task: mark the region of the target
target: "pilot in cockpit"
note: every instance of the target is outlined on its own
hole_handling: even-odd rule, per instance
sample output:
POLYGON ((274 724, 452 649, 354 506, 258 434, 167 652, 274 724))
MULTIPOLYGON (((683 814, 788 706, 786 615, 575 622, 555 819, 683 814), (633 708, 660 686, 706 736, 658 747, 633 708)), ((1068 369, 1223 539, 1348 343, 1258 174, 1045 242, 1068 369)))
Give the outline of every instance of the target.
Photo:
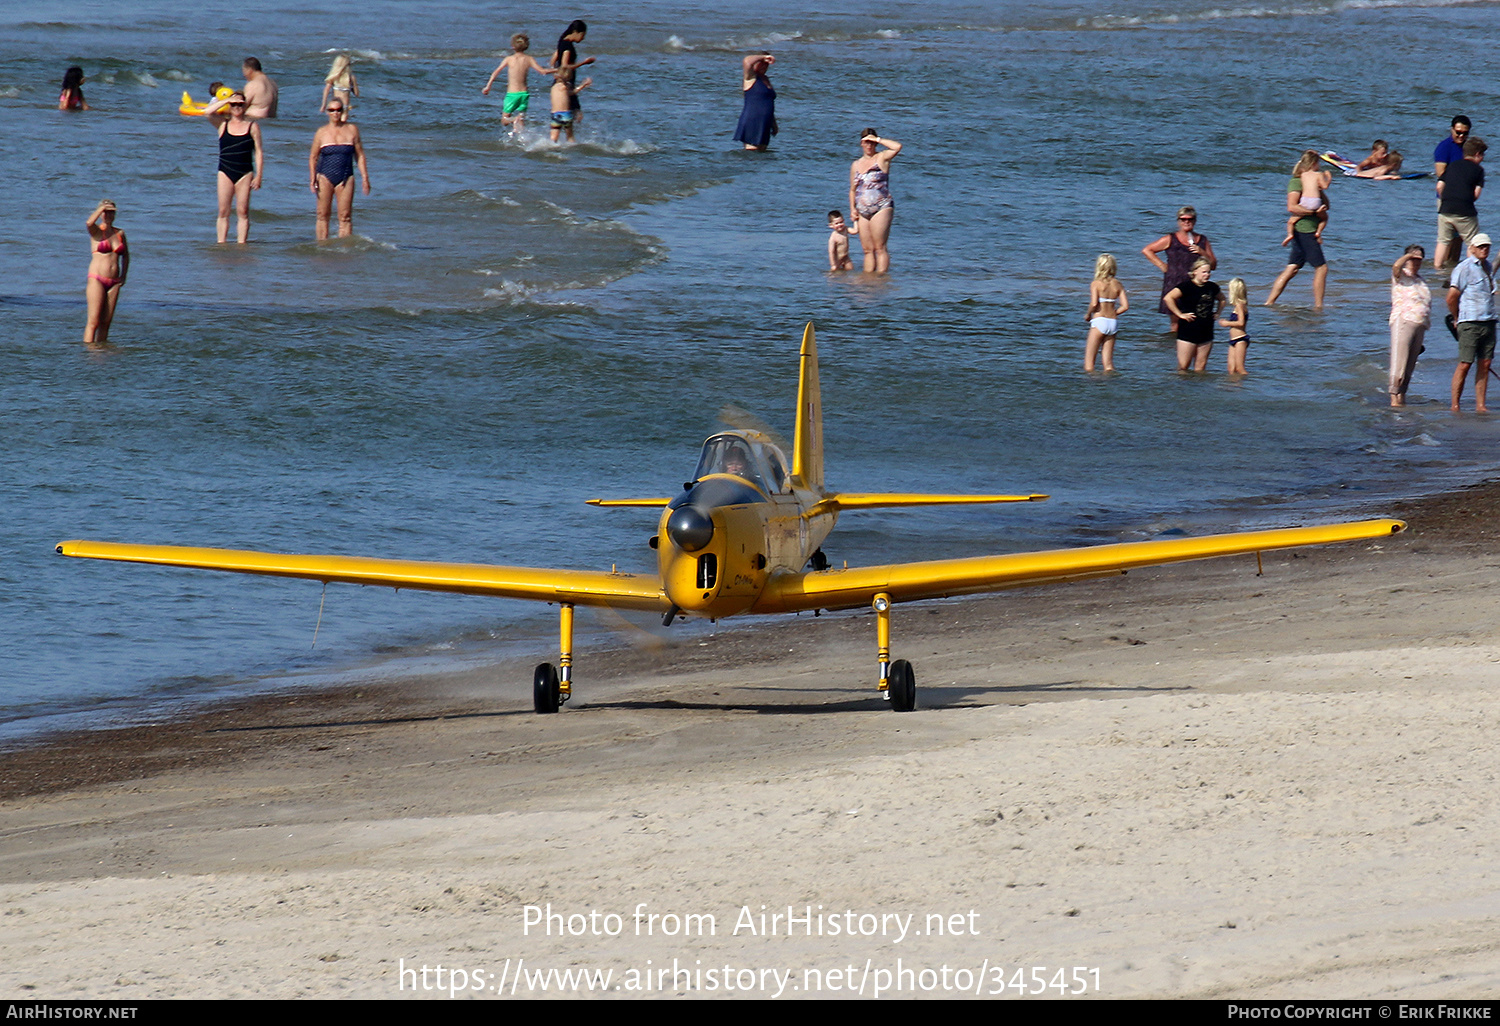
POLYGON ((728 474, 749 478, 751 476, 749 458, 748 454, 742 446, 732 444, 725 452, 722 463, 722 472, 728 474))

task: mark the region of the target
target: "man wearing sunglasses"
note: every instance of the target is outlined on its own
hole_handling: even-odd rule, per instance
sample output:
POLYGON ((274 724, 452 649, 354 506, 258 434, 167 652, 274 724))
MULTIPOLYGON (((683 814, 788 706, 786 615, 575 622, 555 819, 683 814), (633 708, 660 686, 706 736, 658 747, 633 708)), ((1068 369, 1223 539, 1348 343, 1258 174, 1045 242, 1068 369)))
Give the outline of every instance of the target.
POLYGON ((1469 118, 1460 114, 1451 119, 1450 135, 1439 142, 1434 152, 1435 169, 1434 174, 1435 179, 1440 179, 1449 164, 1462 159, 1464 155, 1463 150, 1464 143, 1472 131, 1472 124, 1469 118))

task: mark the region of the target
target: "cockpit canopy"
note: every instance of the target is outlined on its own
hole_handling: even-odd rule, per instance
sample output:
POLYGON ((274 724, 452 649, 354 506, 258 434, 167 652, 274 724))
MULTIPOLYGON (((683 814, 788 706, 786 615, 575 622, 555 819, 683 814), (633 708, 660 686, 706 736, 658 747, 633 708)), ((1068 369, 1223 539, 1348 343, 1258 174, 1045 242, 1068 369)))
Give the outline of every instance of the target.
POLYGON ((779 448, 763 437, 747 433, 724 433, 710 437, 706 442, 693 480, 698 480, 712 474, 728 474, 737 476, 749 481, 767 494, 784 493, 790 489, 790 478, 785 459, 779 448))

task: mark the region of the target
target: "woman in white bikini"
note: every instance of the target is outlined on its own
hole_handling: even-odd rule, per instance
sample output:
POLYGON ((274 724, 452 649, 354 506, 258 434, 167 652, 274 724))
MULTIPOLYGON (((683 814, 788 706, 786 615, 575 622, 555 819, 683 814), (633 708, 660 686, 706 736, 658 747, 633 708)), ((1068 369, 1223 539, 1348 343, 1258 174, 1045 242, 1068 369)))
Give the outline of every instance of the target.
POLYGON ((1118 326, 1118 317, 1129 309, 1128 295, 1117 277, 1117 262, 1111 254, 1100 254, 1096 261, 1094 276, 1090 289, 1090 301, 1085 317, 1089 324, 1084 361, 1085 372, 1094 371, 1096 357, 1102 356, 1102 367, 1105 372, 1113 372, 1113 352, 1118 326))

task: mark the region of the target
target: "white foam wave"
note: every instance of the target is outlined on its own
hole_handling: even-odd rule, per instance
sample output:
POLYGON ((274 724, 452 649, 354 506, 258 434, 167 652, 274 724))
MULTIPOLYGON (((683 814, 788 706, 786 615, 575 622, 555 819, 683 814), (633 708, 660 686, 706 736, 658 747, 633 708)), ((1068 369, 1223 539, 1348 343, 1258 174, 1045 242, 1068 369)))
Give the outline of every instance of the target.
POLYGON ((674 34, 669 36, 666 44, 669 49, 681 51, 690 51, 696 49, 684 41, 681 37, 674 34))
POLYGON ((499 288, 485 288, 481 294, 488 299, 500 299, 514 301, 525 299, 534 294, 537 289, 527 285, 504 278, 499 288))
POLYGON ((626 137, 616 142, 604 142, 596 144, 610 152, 622 155, 640 155, 657 152, 658 147, 643 143, 638 143, 626 137))
POLYGON ((193 81, 193 77, 185 72, 175 69, 170 69, 159 76, 170 81, 183 82, 193 81))
POLYGON ((97 76, 100 83, 112 85, 118 84, 122 81, 127 84, 133 83, 152 88, 157 88, 160 84, 156 78, 149 73, 131 71, 127 70, 122 72, 107 71, 97 76))
POLYGON ((890 29, 883 29, 875 31, 874 35, 881 38, 891 39, 900 38, 901 34, 898 30, 890 29))
POLYGON ((21 92, 19 88, 13 86, 0 89, 0 98, 16 98, 20 96, 21 92))
POLYGON ((1297 3, 1285 5, 1258 5, 1226 8, 1216 7, 1200 11, 1148 13, 1140 15, 1116 14, 1078 18, 1074 24, 1080 28, 1113 29, 1237 19, 1312 16, 1333 14, 1348 10, 1449 7, 1482 3, 1488 0, 1330 0, 1323 3, 1297 3))

